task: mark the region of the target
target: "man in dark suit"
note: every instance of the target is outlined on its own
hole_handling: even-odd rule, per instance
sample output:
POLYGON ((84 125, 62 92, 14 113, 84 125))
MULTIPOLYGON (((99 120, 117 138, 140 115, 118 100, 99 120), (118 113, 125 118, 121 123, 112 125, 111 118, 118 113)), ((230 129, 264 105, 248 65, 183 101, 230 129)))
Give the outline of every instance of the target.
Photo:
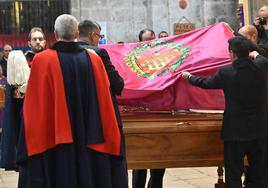
POLYGON ((232 64, 221 68, 212 76, 208 77, 193 76, 188 72, 183 72, 182 77, 188 80, 192 85, 207 89, 223 89, 225 97, 225 109, 221 134, 221 136, 224 141, 224 157, 226 181, 226 188, 235 188, 242 187, 241 176, 244 170, 243 160, 245 155, 247 155, 249 164, 252 170, 252 179, 251 179, 253 186, 258 188, 267 187, 265 184, 266 165, 267 157, 268 119, 267 94, 266 63, 268 63, 265 58, 257 57, 255 58, 254 63, 249 57, 249 48, 247 40, 240 35, 229 40, 229 50, 232 64))
POLYGON ((123 90, 124 85, 124 81, 115 68, 112 64, 109 56, 106 50, 102 48, 98 47, 99 42, 104 36, 100 34, 101 28, 98 23, 95 22, 90 20, 85 20, 80 22, 78 27, 79 29, 79 34, 78 43, 83 47, 87 49, 90 49, 96 52, 101 58, 103 62, 109 78, 111 90, 114 95, 120 95, 122 90, 123 90))
MULTIPOLYGON (((258 37, 258 32, 255 26, 253 25, 246 25, 242 27, 241 27, 238 32, 238 35, 244 36, 245 38, 249 39, 249 50, 252 51, 256 51, 261 55, 267 58, 268 58, 268 50, 265 45, 259 44, 258 43, 259 35, 258 37)), ((244 184, 246 188, 249 187, 251 187, 251 170, 249 166, 245 166, 245 173, 244 171, 245 176, 243 184, 244 184)), ((267 62, 258 60, 258 62, 264 62, 264 64, 267 62)), ((260 58, 260 57, 261 56, 257 57, 260 58)))

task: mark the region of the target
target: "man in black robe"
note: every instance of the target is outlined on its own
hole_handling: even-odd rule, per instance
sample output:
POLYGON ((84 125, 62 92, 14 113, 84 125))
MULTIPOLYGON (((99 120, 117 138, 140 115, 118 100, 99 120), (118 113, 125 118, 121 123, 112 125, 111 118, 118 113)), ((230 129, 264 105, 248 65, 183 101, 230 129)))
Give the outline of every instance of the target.
POLYGON ((125 157, 122 153, 122 143, 123 137, 120 133, 111 95, 108 78, 101 60, 97 55, 82 48, 74 41, 78 34, 78 25, 77 21, 73 16, 64 14, 58 17, 55 22, 55 34, 57 42, 52 47, 36 55, 33 61, 27 91, 25 96, 24 111, 24 123, 18 146, 18 154, 17 158, 20 169, 19 182, 19 187, 28 188, 58 188, 62 187, 67 188, 84 188, 88 187, 99 188, 128 188, 126 162, 125 157))

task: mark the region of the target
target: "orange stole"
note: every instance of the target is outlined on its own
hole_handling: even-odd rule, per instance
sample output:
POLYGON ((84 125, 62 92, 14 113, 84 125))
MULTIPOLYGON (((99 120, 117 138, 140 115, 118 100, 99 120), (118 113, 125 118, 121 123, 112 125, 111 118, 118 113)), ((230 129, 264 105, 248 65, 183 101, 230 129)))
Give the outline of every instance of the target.
MULTIPOLYGON (((56 50, 47 49, 34 57, 31 69, 31 73, 29 78, 27 90, 24 101, 24 120, 25 136, 27 151, 29 156, 44 152, 55 147, 59 144, 67 144, 73 142, 70 118, 69 117, 64 87, 64 83, 60 64, 56 50)), ((114 155, 120 155, 120 134, 116 119, 109 88, 109 81, 103 64, 100 58, 91 52, 88 53, 91 59, 95 79, 102 125, 104 138, 104 143, 89 145, 89 147, 97 151, 114 155)))

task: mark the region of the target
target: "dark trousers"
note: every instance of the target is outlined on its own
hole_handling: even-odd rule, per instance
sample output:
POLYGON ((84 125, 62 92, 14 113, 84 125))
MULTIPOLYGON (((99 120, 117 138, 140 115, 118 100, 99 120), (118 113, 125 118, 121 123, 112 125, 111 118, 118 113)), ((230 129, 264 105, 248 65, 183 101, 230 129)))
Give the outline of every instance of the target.
MULTIPOLYGON (((148 188, 162 188, 163 186, 163 178, 165 171, 165 169, 150 169, 150 177, 148 185, 148 188)), ((132 188, 145 188, 146 178, 147 173, 147 169, 143 169, 139 170, 133 170, 132 177, 132 188)))
POLYGON ((250 182, 251 176, 251 174, 249 166, 247 166, 249 165, 245 166, 244 171, 245 178, 243 184, 246 188, 250 188, 251 186, 251 182, 250 184, 251 180, 250 182))
POLYGON ((257 188, 261 188, 268 187, 266 184, 265 179, 267 175, 267 170, 268 166, 267 165, 268 157, 267 152, 268 154, 267 147, 267 140, 261 139, 250 141, 224 141, 224 153, 225 175, 225 179, 226 183, 225 188, 241 188, 242 186, 241 176, 244 171, 244 158, 247 154, 248 162, 250 167, 251 175, 251 179, 250 179, 252 187, 257 188))

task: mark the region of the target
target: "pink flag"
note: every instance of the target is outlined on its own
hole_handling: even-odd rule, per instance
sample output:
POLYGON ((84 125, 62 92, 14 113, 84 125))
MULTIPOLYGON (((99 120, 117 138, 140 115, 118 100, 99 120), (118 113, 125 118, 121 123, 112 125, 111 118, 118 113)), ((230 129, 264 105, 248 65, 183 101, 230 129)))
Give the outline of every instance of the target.
POLYGON ((122 94, 118 99, 119 105, 146 107, 155 110, 188 109, 192 108, 199 109, 224 109, 224 99, 222 91, 218 90, 205 90, 192 86, 180 77, 181 71, 188 71, 196 75, 200 75, 207 76, 213 74, 220 67, 231 63, 228 51, 228 39, 233 37, 233 35, 227 26, 223 22, 215 25, 203 28, 177 36, 173 36, 145 42, 124 44, 113 44, 101 46, 108 51, 112 62, 125 81, 125 87, 122 94))

